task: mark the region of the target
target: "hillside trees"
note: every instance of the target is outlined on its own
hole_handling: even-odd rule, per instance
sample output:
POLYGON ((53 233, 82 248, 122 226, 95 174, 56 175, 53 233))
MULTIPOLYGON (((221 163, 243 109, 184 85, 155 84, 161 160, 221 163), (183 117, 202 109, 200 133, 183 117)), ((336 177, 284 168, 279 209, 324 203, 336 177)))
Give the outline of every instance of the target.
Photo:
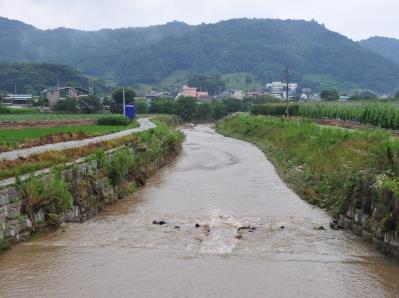
POLYGON ((330 101, 338 100, 339 99, 339 95, 337 90, 333 89, 326 89, 321 92, 321 97, 323 100, 330 101))
MULTIPOLYGON (((281 70, 286 66, 296 71, 292 78, 300 83, 306 82, 312 88, 326 85, 343 90, 360 89, 370 90, 380 93, 392 93, 397 86, 399 67, 390 60, 378 55, 340 34, 330 31, 320 24, 312 22, 293 20, 237 19, 196 26, 176 22, 155 27, 108 30, 97 32, 88 32, 66 29, 40 30, 22 23, 0 18, 0 57, 5 61, 41 61, 61 63, 76 67, 85 74, 106 79, 117 84, 129 85, 137 83, 158 83, 179 71, 183 71, 188 74, 221 74, 246 73, 256 80, 262 81, 281 80, 283 75, 281 70), (89 39, 90 47, 82 47, 89 39), (45 46, 51 38, 51 46, 45 46)), ((40 90, 44 85, 39 81, 30 80, 17 81, 18 90, 40 90), (37 89, 36 85, 43 86, 37 89)), ((0 71, 0 89, 13 90, 16 77, 9 73, 10 80, 2 80, 0 71), (2 88, 3 81, 7 88, 2 88)), ((218 90, 213 82, 209 87, 202 87, 203 77, 192 79, 199 88, 212 94, 218 90)), ((51 76, 54 80, 50 85, 57 86, 57 74, 51 76)))
MULTIPOLYGON (((112 97, 113 101, 111 105, 110 109, 112 113, 117 113, 122 114, 123 112, 123 90, 124 89, 120 88, 113 92, 112 97)), ((134 91, 129 89, 125 88, 124 92, 125 94, 125 104, 134 104, 134 100, 136 95, 134 91)))

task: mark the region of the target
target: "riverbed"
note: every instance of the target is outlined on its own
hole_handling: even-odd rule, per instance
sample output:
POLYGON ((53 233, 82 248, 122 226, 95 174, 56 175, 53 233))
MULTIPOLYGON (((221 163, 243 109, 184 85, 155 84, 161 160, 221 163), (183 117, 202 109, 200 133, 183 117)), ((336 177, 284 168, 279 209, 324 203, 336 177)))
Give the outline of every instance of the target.
POLYGON ((163 169, 149 180, 146 186, 130 197, 112 206, 95 218, 82 224, 69 224, 54 232, 17 246, 0 258, 0 297, 294 297, 399 297, 399 262, 383 256, 350 232, 330 230, 328 226, 330 217, 326 212, 303 201, 280 180, 273 166, 259 149, 251 144, 219 135, 207 125, 199 125, 191 129, 183 129, 186 136, 182 153, 177 161, 163 169), (166 225, 153 225, 154 221, 165 221, 166 225))

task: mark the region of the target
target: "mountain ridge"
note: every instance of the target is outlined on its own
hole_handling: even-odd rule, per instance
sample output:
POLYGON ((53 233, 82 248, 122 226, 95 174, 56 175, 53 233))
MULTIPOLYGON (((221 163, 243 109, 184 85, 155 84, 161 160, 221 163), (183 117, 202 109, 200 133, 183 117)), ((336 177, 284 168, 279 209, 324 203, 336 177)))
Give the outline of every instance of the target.
POLYGON ((0 18, 0 43, 6 46, 0 47, 0 61, 11 62, 19 61, 64 64, 77 68, 85 74, 102 78, 110 78, 118 84, 129 85, 139 83, 156 84, 177 71, 185 71, 192 74, 201 73, 251 73, 260 81, 279 80, 283 79, 283 70, 287 66, 293 71, 292 78, 302 84, 319 89, 326 87, 337 87, 345 90, 354 89, 367 89, 382 93, 395 91, 399 82, 399 65, 392 65, 390 60, 339 33, 328 30, 325 26, 314 21, 267 19, 232 19, 209 24, 191 25, 177 21, 160 25, 91 31, 63 28, 42 30, 21 22, 0 18))
POLYGON ((364 47, 384 57, 392 60, 399 65, 399 39, 390 37, 374 36, 367 39, 359 41, 359 44, 364 47))

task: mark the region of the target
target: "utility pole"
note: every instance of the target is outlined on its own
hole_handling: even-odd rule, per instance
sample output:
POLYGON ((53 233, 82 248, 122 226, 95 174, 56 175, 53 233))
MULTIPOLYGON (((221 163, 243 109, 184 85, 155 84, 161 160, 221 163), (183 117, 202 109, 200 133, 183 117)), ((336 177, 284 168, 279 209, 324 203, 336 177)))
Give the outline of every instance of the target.
POLYGON ((288 95, 289 91, 289 70, 287 66, 285 70, 286 80, 286 116, 289 117, 289 93, 288 95))
POLYGON ((126 116, 125 101, 125 89, 124 87, 122 91, 123 93, 123 115, 126 116))

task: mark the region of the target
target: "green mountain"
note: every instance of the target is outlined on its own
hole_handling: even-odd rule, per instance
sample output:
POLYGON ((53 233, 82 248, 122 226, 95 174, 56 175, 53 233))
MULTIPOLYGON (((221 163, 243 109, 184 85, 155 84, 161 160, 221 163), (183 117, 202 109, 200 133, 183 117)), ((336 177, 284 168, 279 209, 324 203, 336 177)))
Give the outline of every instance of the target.
MULTIPOLYGON (((69 86, 80 87, 88 89, 89 87, 89 78, 83 75, 78 71, 69 66, 40 63, 0 63, 0 89, 4 92, 14 93, 16 88, 17 93, 27 93, 37 95, 46 88, 56 86, 69 86)), ((92 81, 95 90, 100 96, 104 91, 104 85, 99 81, 92 81)))
POLYGON ((384 57, 392 60, 395 62, 399 65, 399 39, 390 38, 384 37, 372 37, 368 39, 360 41, 359 44, 364 47, 384 57))
POLYGON ((0 61, 28 61, 66 64, 75 67, 87 75, 95 76, 121 84, 129 85, 142 83, 149 84, 159 84, 166 81, 173 81, 173 75, 177 73, 193 74, 204 73, 230 74, 245 73, 253 76, 253 81, 262 82, 283 79, 283 71, 286 66, 292 70, 292 78, 305 86, 318 88, 335 87, 346 90, 357 89, 366 89, 382 93, 393 92, 399 84, 399 66, 393 64, 387 59, 361 46, 355 42, 337 33, 330 31, 314 21, 254 19, 235 19, 214 24, 204 24, 193 26, 178 22, 142 28, 129 28, 110 30, 84 31, 61 28, 53 30, 39 30, 32 26, 0 17, 0 61))

